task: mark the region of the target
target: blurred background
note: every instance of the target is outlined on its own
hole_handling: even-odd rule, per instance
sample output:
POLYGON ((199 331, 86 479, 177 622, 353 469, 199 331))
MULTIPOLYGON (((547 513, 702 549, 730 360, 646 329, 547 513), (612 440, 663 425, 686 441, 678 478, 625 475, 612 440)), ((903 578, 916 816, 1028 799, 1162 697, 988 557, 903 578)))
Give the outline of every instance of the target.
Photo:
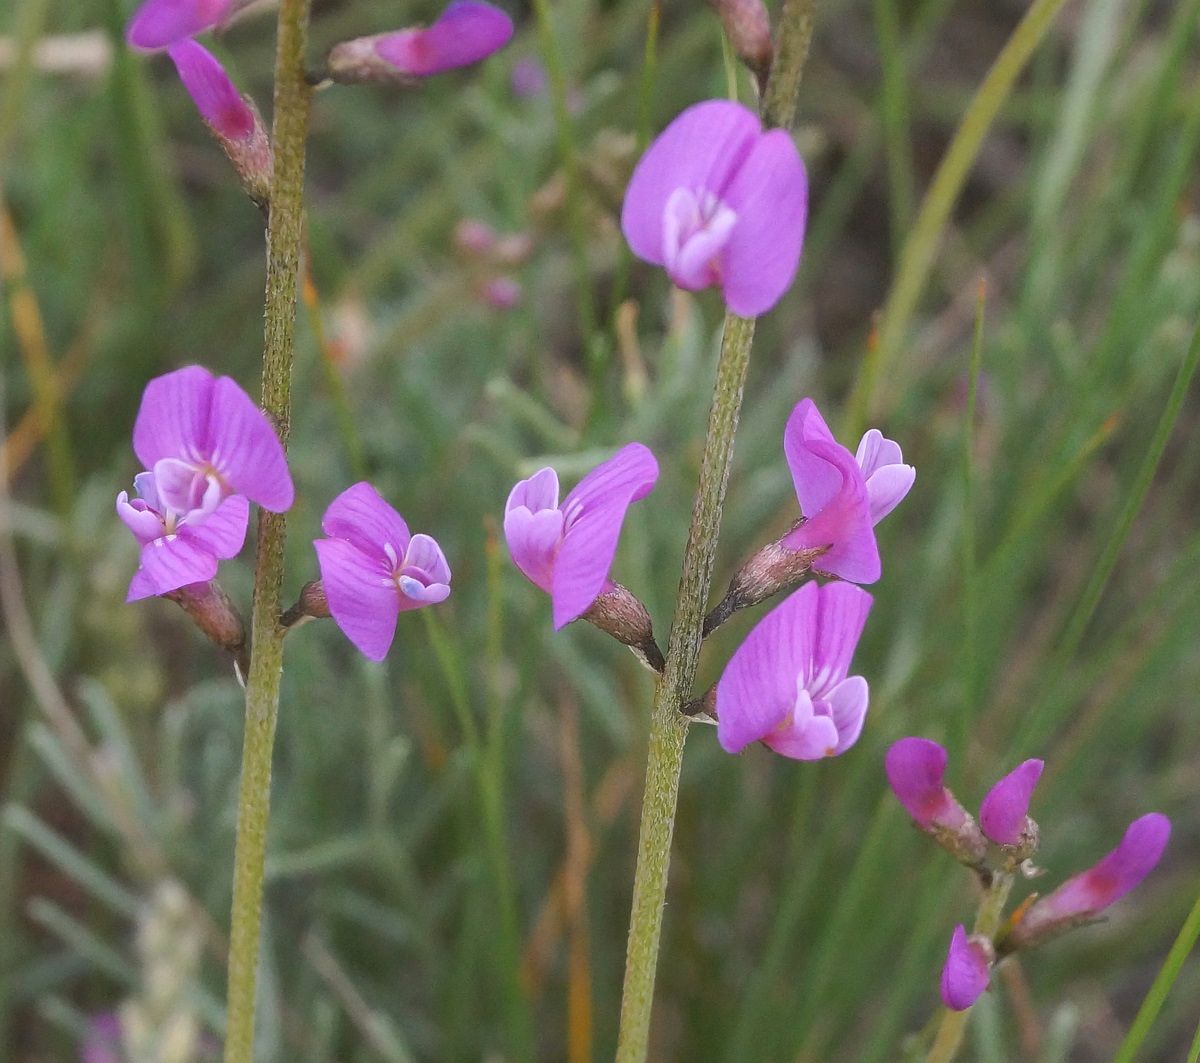
MULTIPOLYGON (((557 0, 541 35, 534 9, 507 5, 519 28, 512 45, 485 63, 411 88, 330 88, 315 100, 307 186, 311 269, 300 310, 286 600, 316 573, 310 544, 329 499, 368 476, 417 530, 438 536, 454 568, 454 596, 439 609, 405 615, 386 665, 368 665, 327 621, 290 635, 276 752, 259 1016, 260 1060, 603 1060, 615 1042, 652 682, 630 654, 584 624, 553 633, 547 599, 511 568, 497 529, 514 480, 552 462, 566 483, 632 438, 651 446, 663 467, 657 490, 631 511, 613 575, 643 597, 666 638, 697 470, 722 315, 719 296, 674 293, 662 272, 630 261, 616 219, 638 147, 690 102, 753 88, 729 61, 711 8, 630 0, 557 0), (564 108, 557 121, 551 72, 559 67, 564 108)), ((1200 66, 1196 0, 1067 0, 977 152, 917 302, 876 378, 869 422, 900 442, 919 473, 912 495, 879 529, 885 570, 855 666, 872 683, 872 708, 860 743, 840 759, 801 765, 757 748, 733 759, 699 726, 687 745, 655 1012, 653 1060, 896 1060, 937 1009, 937 978, 952 928, 975 909, 970 877, 910 826, 881 771, 884 749, 902 734, 936 738, 951 750, 951 785, 972 809, 994 780, 1030 755, 1048 764, 1032 808, 1041 828, 1045 888, 1101 857, 1141 812, 1166 811, 1176 828, 1163 865, 1106 920, 1010 963, 976 1008, 962 1058, 982 1061, 1111 1059, 1197 893, 1200 778, 1197 395, 1167 408, 1200 308, 1200 66), (978 416, 965 423, 980 279, 985 281, 978 416), (1174 425, 1153 480, 1154 433, 1174 425)), ((119 36, 132 0, 16 0, 0 8, 0 371, 9 498, 0 543, 0 788, 0 1056, 19 1061, 77 1059, 88 1033, 114 1020, 163 1062, 217 1058, 243 706, 233 672, 169 601, 122 604, 137 548, 112 506, 138 469, 128 440, 149 377, 197 361, 258 390, 264 262, 262 225, 164 57, 129 54, 119 36)), ((798 515, 780 442, 792 404, 811 394, 840 432, 920 203, 977 89, 1027 8, 1015 0, 822 0, 795 133, 811 177, 810 227, 798 283, 758 330, 718 559, 717 584, 798 515)), ((316 0, 311 56, 348 37, 434 19, 434 5, 316 0)), ((217 37, 212 48, 269 115, 274 20, 269 4, 217 37)), ((1182 1060, 1196 1027, 1200 969, 1186 965, 1138 1059, 1182 1060)), ((712 681, 761 608, 726 625, 705 649, 700 680, 712 681)), ((251 550, 221 575, 233 598, 248 607, 251 550)))

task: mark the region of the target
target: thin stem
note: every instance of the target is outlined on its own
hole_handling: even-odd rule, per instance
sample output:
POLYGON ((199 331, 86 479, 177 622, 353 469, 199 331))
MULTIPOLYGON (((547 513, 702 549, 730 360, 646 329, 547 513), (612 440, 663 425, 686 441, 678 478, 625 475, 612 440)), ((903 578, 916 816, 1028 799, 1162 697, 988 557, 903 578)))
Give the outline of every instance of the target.
MULTIPOLYGON (((685 550, 675 615, 670 634, 663 677, 656 687, 651 716, 645 790, 642 809, 617 1053, 617 1063, 640 1063, 647 1058, 656 968, 681 767, 689 720, 680 712, 694 685, 704 611, 709 596, 723 506, 756 321, 728 313, 726 318, 698 485, 685 550)), ((812 34, 816 0, 785 0, 778 30, 776 57, 764 99, 763 114, 767 126, 789 127, 795 115, 797 93, 812 34)))
MULTIPOLYGON (((245 730, 235 853, 228 973, 226 1063, 251 1063, 272 753, 282 672, 283 631, 279 624, 286 516, 263 512, 259 519, 252 619, 252 656, 246 692, 245 730)), ((296 305, 301 249, 304 166, 311 91, 303 73, 310 0, 280 0, 276 56, 273 139, 275 155, 268 233, 262 401, 286 448, 289 433, 296 305)))
MULTIPOLYGON (((994 872, 991 884, 981 900, 974 925, 974 934, 993 939, 1000 927, 1005 906, 1014 881, 1014 874, 999 870, 994 872)), ((952 1063, 964 1037, 970 1009, 959 1011, 945 1009, 942 1016, 934 1043, 926 1059, 926 1063, 952 1063)))

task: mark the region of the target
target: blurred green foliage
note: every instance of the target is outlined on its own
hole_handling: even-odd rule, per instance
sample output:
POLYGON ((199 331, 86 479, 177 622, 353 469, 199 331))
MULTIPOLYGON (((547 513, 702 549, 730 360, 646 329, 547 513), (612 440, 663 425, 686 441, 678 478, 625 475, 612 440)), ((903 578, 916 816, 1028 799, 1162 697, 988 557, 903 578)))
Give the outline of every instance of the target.
MULTIPOLYGON (((643 120, 657 130, 684 104, 726 91, 719 23, 705 7, 663 8, 653 71, 645 73, 647 4, 560 0, 551 11, 567 87, 595 332, 582 333, 556 117, 548 95, 516 96, 511 68, 540 52, 532 12, 519 11, 515 43, 485 65, 405 91, 333 88, 317 97, 307 186, 315 316, 302 306, 292 456, 296 485, 285 594, 315 574, 310 544, 325 504, 363 469, 415 528, 439 537, 453 565, 455 594, 428 622, 407 614, 386 667, 367 666, 331 624, 311 624, 290 635, 276 759, 260 1026, 262 1060, 516 1059, 531 1035, 541 1059, 607 1057, 615 1038, 650 682, 630 656, 585 626, 552 633, 547 601, 508 565, 496 529, 510 483, 549 461, 569 480, 629 438, 650 444, 664 470, 656 492, 631 512, 616 570, 667 630, 696 473, 721 311, 716 297, 672 294, 661 273, 627 261, 615 219, 643 120), (531 254, 499 269, 454 249, 454 227, 468 216, 531 240, 531 254), (512 311, 490 309, 480 286, 498 272, 520 279, 525 299, 512 311)), ((974 1016, 967 1054, 979 1060, 1110 1058, 1196 893, 1200 654, 1197 402, 1188 394, 1143 503, 1129 507, 1200 308, 1200 103, 1196 1, 1098 0, 1067 7, 988 135, 945 236, 918 316, 889 368, 877 423, 919 468, 915 491, 880 529, 886 569, 856 665, 872 682, 873 706, 860 745, 838 761, 797 765, 758 749, 730 759, 702 727, 688 743, 659 978, 654 1059, 891 1061, 936 1008, 936 977, 952 927, 974 907, 969 878, 909 826, 882 779, 882 751, 905 733, 944 741, 960 798, 973 807, 994 779, 1028 755, 1048 762, 1034 805, 1049 883, 1107 852, 1132 817, 1159 808, 1176 823, 1165 865, 1108 920, 1014 963, 974 1016), (987 278, 978 408, 964 477, 967 383, 978 278, 987 278)), ((22 587, 5 577, 7 639, 0 640, 0 1041, 12 1059, 70 1059, 87 1015, 148 996, 146 935, 163 882, 183 884, 206 949, 171 1003, 219 1036, 242 699, 233 675, 168 602, 122 604, 136 549, 110 504, 136 471, 128 437, 144 381, 193 360, 255 386, 261 347, 262 228, 164 60, 123 51, 124 0, 20 0, 0 11, 0 32, 13 43, 0 75, 0 239, 5 257, 0 363, 10 462, 24 433, 37 444, 13 472, 9 520, 22 587), (55 71, 23 44, 98 29, 99 50, 55 71), (11 617, 14 589, 32 618, 35 664, 11 617), (30 305, 44 323, 44 358, 30 329, 30 305)), ((717 582, 796 515, 779 441, 789 407, 811 393, 834 422, 857 375, 915 208, 969 100, 1024 8, 982 0, 824 1, 796 129, 813 181, 809 237, 798 285, 759 329, 724 527, 717 582)), ((269 111, 272 20, 252 16, 215 43, 232 74, 269 111)), ((434 9, 333 1, 316 4, 314 46, 432 16, 434 9)), ((1139 1059, 1177 1059, 1191 1038, 1200 971, 1186 965, 1139 1059)), ((713 639, 701 667, 709 682, 754 618, 741 616, 713 639)), ((222 580, 240 602, 249 595, 249 552, 222 580)))

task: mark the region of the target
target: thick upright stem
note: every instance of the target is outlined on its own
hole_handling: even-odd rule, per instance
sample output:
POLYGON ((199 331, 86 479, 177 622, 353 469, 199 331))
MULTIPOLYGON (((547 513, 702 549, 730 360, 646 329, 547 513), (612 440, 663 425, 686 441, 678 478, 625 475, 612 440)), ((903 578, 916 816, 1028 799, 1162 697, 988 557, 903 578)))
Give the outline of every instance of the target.
MULTIPOLYGON (((245 730, 237 828, 228 969, 226 1063, 251 1063, 272 753, 282 672, 283 630, 279 624, 286 517, 263 512, 259 520, 252 622, 252 656, 246 691, 245 730)), ((304 58, 310 0, 281 0, 278 22, 273 133, 275 164, 271 191, 266 292, 262 400, 286 447, 289 432, 297 284, 301 255, 302 205, 305 152, 311 91, 304 77, 304 58)))
MULTIPOLYGON (((687 541, 675 614, 670 634, 664 673, 656 688, 651 717, 646 782, 642 811, 617 1054, 618 1063, 641 1063, 647 1056, 657 960, 681 767, 688 722, 681 712, 694 684, 705 607, 709 596, 723 505, 756 321, 727 314, 699 479, 687 541)), ((796 96, 811 37, 816 0, 785 0, 777 37, 776 55, 762 113, 767 126, 789 126, 796 111, 796 96)))

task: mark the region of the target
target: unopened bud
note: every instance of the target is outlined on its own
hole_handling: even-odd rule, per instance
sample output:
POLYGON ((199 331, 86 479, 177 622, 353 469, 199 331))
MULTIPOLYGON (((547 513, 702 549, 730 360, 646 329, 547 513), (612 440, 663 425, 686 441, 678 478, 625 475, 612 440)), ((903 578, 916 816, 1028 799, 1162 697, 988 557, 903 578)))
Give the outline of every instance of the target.
POLYGON ((497 235, 493 228, 481 220, 470 218, 463 218, 456 227, 454 237, 457 248, 466 254, 474 256, 489 256, 496 245, 497 235))
POLYGON ((827 548, 792 550, 784 546, 782 538, 762 548, 745 563, 731 581, 724 599, 705 617, 702 633, 705 638, 737 611, 760 603, 783 589, 794 586, 810 573, 815 562, 825 553, 827 548))
POLYGON ((664 658, 653 636, 652 622, 648 612, 642 602, 626 588, 614 583, 611 588, 598 596, 581 618, 609 634, 624 645, 628 646, 647 668, 661 675, 665 666, 664 658))
POLYGON ((992 841, 1001 846, 1010 868, 1015 867, 1032 856, 1036 852, 1039 840, 1039 832, 1036 822, 1027 815, 1033 792, 1045 765, 1039 758, 1026 761, 996 783, 984 798, 980 810, 980 824, 985 835, 992 841))
POLYGON ((297 602, 280 617, 280 625, 286 630, 312 619, 329 618, 331 614, 321 580, 315 580, 305 584, 302 588, 297 602))
POLYGON ((195 41, 189 39, 170 46, 168 53, 175 64, 182 82, 191 96, 205 123, 232 163, 248 196, 262 209, 269 203, 273 164, 273 154, 268 134, 258 109, 251 98, 240 93, 216 58, 195 41))
POLYGON ((215 581, 192 584, 162 595, 179 604, 200 630, 217 646, 232 655, 243 679, 247 675, 249 661, 245 636, 245 627, 239 611, 219 584, 215 581))
POLYGON ((760 90, 764 89, 773 59, 773 46, 771 37, 769 16, 762 0, 714 0, 714 5, 723 25, 732 50, 756 76, 760 90))

